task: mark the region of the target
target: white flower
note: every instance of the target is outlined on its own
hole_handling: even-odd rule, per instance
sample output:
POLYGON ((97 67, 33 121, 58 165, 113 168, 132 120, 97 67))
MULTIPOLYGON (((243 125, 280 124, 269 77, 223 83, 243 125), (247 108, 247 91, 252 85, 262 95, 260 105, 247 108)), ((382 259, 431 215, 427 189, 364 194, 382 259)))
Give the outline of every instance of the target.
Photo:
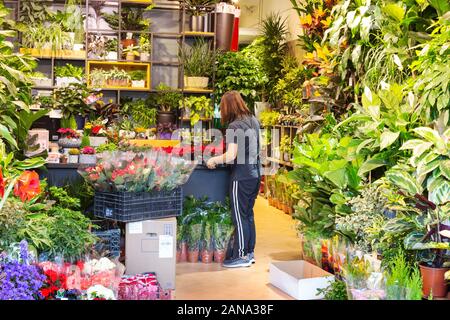
POLYGON ((87 289, 87 296, 88 300, 92 300, 95 298, 102 298, 108 300, 116 300, 113 291, 101 285, 95 285, 87 289))

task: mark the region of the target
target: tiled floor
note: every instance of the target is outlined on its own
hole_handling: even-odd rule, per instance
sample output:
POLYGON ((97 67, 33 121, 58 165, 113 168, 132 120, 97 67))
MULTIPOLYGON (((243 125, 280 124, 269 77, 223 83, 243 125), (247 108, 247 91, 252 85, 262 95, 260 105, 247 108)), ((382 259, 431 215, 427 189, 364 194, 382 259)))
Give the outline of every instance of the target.
POLYGON ((296 260, 300 258, 300 241, 296 234, 294 220, 288 215, 268 205, 266 199, 260 198, 256 201, 255 212, 257 235, 257 242, 255 252, 257 263, 249 268, 225 269, 218 264, 184 263, 177 265, 176 294, 176 299, 285 299, 291 298, 268 283, 268 271, 269 263, 274 260, 296 260))

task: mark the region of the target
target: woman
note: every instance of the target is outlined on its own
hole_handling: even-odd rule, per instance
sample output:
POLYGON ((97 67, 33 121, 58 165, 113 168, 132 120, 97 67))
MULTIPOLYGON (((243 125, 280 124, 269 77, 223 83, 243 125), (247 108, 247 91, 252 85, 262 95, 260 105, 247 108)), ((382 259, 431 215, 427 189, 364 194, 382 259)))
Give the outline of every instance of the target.
POLYGON ((261 168, 259 154, 260 145, 259 138, 260 127, 258 122, 246 105, 238 91, 231 91, 224 94, 220 104, 222 125, 229 124, 226 133, 227 151, 222 155, 210 158, 207 162, 208 168, 213 169, 219 164, 232 163, 231 174, 230 195, 233 225, 235 226, 234 241, 230 241, 231 247, 223 266, 228 268, 247 267, 255 262, 254 253, 256 235, 253 209, 259 189, 261 178, 261 168))

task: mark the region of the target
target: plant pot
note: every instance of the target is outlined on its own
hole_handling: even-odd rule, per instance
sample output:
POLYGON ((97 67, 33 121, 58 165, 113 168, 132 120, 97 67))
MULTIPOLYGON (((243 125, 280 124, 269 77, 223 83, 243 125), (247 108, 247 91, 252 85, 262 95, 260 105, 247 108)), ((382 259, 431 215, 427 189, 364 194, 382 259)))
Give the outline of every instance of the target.
POLYGON ((83 51, 84 49, 84 44, 80 43, 82 44, 80 44, 77 43, 73 45, 73 50, 76 51, 83 51))
POLYGON ((108 141, 107 137, 89 136, 90 146, 95 147, 93 148, 98 147, 103 144, 106 144, 108 141))
POLYGON ((431 292, 433 297, 446 297, 447 293, 447 284, 444 275, 450 268, 436 268, 428 267, 424 265, 419 265, 422 277, 423 287, 423 297, 428 298, 431 292))
POLYGON ((107 57, 106 55, 106 60, 117 60, 118 58, 118 53, 116 52, 108 52, 107 57))
POLYGON ((73 83, 80 83, 82 82, 78 79, 74 77, 57 77, 56 80, 56 86, 59 87, 66 87, 73 83))
POLYGON ((130 46, 136 46, 137 44, 137 40, 135 39, 125 39, 121 40, 122 47, 125 48, 126 48, 130 46))
POLYGON ((190 27, 191 31, 196 32, 203 32, 205 28, 205 16, 203 15, 192 15, 190 21, 190 27))
POLYGON ((255 117, 259 120, 260 120, 260 116, 261 112, 262 112, 266 110, 270 107, 270 104, 267 102, 255 102, 255 117))
POLYGON ((146 52, 141 52, 140 55, 140 60, 143 61, 150 61, 150 54, 146 52))
POLYGON ((176 254, 176 263, 180 263, 181 251, 180 249, 177 249, 176 254))
POLYGON ((60 157, 60 163, 63 164, 67 164, 68 160, 68 157, 64 155, 60 157))
POLYGON ((186 262, 188 257, 188 247, 186 242, 182 242, 180 246, 180 253, 179 262, 186 262))
POLYGON ((34 84, 34 86, 39 87, 51 87, 52 85, 52 80, 48 78, 31 78, 34 84))
POLYGON ((129 61, 134 61, 135 59, 135 55, 132 53, 127 53, 126 56, 126 60, 129 61))
POLYGON ((199 260, 199 251, 198 249, 196 250, 189 250, 188 253, 188 257, 187 261, 191 263, 197 263, 199 260))
POLYGON ((201 255, 201 259, 202 263, 203 263, 207 264, 212 263, 213 259, 213 251, 206 250, 202 250, 201 255))
POLYGON ((223 249, 217 250, 217 248, 214 252, 214 262, 219 263, 223 263, 223 262, 225 259, 226 251, 223 249))
POLYGON ((286 162, 290 162, 291 158, 289 154, 290 153, 284 153, 283 156, 283 160, 286 162))
POLYGON ((69 148, 79 148, 81 145, 81 139, 76 139, 60 138, 58 141, 58 145, 62 148, 68 149, 69 148))
POLYGON ((202 89, 204 89, 208 87, 209 82, 209 78, 207 77, 195 77, 185 76, 184 78, 184 82, 185 88, 202 89))
POLYGON ((158 111, 157 118, 157 122, 161 124, 174 123, 176 122, 176 117, 174 112, 170 111, 171 112, 162 111, 158 111))
POLYGON ((68 163, 69 163, 73 164, 78 163, 79 155, 69 155, 68 158, 68 163))
POLYGON ((135 88, 145 88, 145 80, 132 80, 132 87, 135 88))
POLYGON ((79 163, 84 164, 96 164, 97 160, 97 158, 95 154, 94 155, 90 154, 81 154, 79 158, 79 163))

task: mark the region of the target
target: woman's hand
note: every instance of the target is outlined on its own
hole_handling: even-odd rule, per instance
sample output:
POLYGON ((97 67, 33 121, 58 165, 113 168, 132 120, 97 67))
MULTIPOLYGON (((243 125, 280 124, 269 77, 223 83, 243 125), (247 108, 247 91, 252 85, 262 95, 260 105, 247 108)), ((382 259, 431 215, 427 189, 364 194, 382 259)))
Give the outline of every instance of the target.
POLYGON ((214 159, 215 158, 210 158, 207 162, 207 167, 210 169, 215 169, 217 164, 216 163, 214 159))

